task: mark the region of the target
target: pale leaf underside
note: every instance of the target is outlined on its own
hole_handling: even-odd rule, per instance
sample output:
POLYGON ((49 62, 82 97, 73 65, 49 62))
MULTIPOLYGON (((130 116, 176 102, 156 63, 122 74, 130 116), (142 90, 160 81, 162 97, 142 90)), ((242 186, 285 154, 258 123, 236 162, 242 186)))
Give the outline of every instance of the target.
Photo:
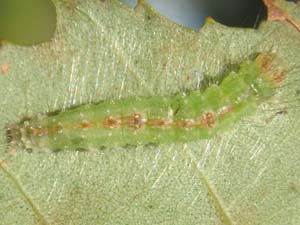
MULTIPOLYGON (((159 16, 141 2, 134 11, 116 1, 55 0, 58 18, 57 32, 51 42, 31 47, 20 47, 8 44, 3 45, 0 50, 0 126, 3 130, 0 140, 0 216, 2 224, 252 224, 297 224, 300 219, 299 203, 300 177, 299 159, 300 133, 299 95, 300 33, 284 21, 265 22, 257 30, 225 27, 216 23, 209 22, 197 33, 179 26, 159 16), (4 129, 7 124, 14 123, 27 116, 63 109, 80 104, 136 95, 145 96, 172 94, 201 87, 203 76, 218 76, 230 66, 242 61, 259 52, 273 52, 285 61, 277 65, 289 68, 283 85, 270 100, 261 105, 255 115, 237 122, 230 131, 209 140, 202 140, 187 144, 174 144, 140 147, 129 146, 94 150, 89 152, 29 153, 25 151, 8 152, 4 129)), ((281 6, 299 22, 300 6, 281 1, 281 6)))

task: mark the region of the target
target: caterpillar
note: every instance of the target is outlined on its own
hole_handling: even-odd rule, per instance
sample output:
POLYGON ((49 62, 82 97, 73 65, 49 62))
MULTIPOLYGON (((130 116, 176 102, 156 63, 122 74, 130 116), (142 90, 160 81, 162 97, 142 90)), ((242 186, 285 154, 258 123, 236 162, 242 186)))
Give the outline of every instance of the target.
POLYGON ((17 123, 6 126, 6 134, 9 145, 29 149, 41 149, 45 148, 53 150, 75 150, 105 147, 113 147, 131 145, 164 144, 180 142, 182 143, 211 138, 218 133, 229 128, 242 118, 253 114, 260 103, 271 97, 284 79, 283 71, 274 64, 275 54, 267 53, 259 53, 254 60, 246 60, 239 64, 238 70, 227 72, 218 83, 212 84, 203 90, 194 90, 187 93, 181 93, 171 96, 160 96, 142 97, 136 96, 120 99, 107 100, 96 104, 88 104, 69 109, 62 112, 51 113, 46 115, 41 114, 30 118, 26 118, 17 123))

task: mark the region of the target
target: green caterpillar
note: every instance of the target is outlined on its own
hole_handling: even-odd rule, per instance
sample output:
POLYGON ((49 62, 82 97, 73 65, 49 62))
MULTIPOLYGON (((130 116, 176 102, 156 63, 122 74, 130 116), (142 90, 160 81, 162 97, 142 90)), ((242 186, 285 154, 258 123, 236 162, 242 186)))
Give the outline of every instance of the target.
POLYGON ((241 118, 253 114, 260 103, 273 95, 275 90, 282 82, 284 78, 282 70, 275 68, 274 62, 275 54, 260 54, 253 60, 248 60, 241 63, 238 71, 232 71, 225 75, 219 83, 211 85, 202 91, 196 90, 186 94, 180 93, 174 96, 131 97, 117 100, 111 100, 103 101, 97 104, 88 104, 51 115, 37 116, 30 119, 25 119, 19 123, 7 126, 6 131, 10 146, 17 146, 27 149, 41 149, 46 148, 54 150, 65 150, 87 149, 101 147, 111 147, 131 145, 137 146, 151 143, 158 144, 164 143, 187 142, 210 138, 217 133, 228 128, 241 118))

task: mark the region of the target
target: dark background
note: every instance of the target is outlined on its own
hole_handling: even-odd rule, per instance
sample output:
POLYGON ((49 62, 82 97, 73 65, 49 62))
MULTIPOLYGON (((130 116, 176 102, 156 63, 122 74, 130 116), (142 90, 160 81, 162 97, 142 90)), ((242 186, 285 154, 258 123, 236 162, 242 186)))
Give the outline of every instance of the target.
MULTIPOLYGON (((197 30, 202 26, 207 16, 209 16, 221 23, 228 26, 257 28, 260 21, 266 19, 266 9, 261 0, 144 0, 159 12, 174 21, 184 26, 197 30)), ((50 40, 55 30, 56 20, 56 14, 54 6, 51 0, 0 0, 0 40, 5 40, 18 44, 29 45, 50 40)), ((136 5, 136 0, 121 0, 133 7, 136 5)))
MULTIPOLYGON (((144 0, 153 6, 156 10, 163 14, 167 17, 183 25, 198 30, 200 26, 202 26, 206 17, 209 16, 222 23, 229 26, 248 27, 256 27, 259 21, 265 18, 266 13, 266 9, 261 0, 162 0, 144 0)), ((136 0, 120 0, 128 4, 132 7, 136 4, 136 0)))

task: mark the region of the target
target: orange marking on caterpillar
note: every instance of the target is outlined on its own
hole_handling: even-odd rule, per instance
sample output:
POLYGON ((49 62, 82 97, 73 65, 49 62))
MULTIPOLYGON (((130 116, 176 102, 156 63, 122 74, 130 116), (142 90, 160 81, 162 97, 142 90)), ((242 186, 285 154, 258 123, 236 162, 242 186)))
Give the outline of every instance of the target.
POLYGON ((259 105, 276 94, 276 83, 281 82, 283 76, 281 71, 286 71, 281 59, 277 57, 273 63, 274 53, 259 53, 255 60, 248 60, 241 62, 239 72, 230 73, 219 83, 220 92, 215 92, 214 87, 209 86, 199 95, 199 89, 186 93, 179 93, 174 96, 167 97, 158 95, 147 97, 126 98, 115 101, 109 100, 97 104, 81 106, 64 110, 60 113, 49 114, 47 117, 38 115, 31 118, 25 118, 18 122, 6 126, 6 135, 9 149, 35 149, 40 150, 42 146, 54 151, 61 150, 69 150, 86 149, 102 147, 114 147, 132 145, 146 145, 150 143, 165 144, 187 142, 213 138, 217 134, 224 129, 246 117, 252 115, 259 109, 259 105), (81 123, 86 120, 96 125, 87 132, 81 132, 81 126, 86 128, 90 127, 90 123, 81 123), (208 96, 217 98, 213 101, 208 101, 208 96), (129 114, 120 114, 120 110, 127 112, 131 110, 129 114), (112 132, 112 128, 119 129, 120 132, 112 132), (200 111, 196 117, 188 117, 200 111), (134 112, 133 109, 141 109, 141 112, 134 112), (147 113, 151 113, 150 118, 147 118, 147 113), (45 135, 48 131, 48 135, 40 137, 39 135, 45 135), (178 130, 183 131, 179 136, 178 130), (234 77, 239 75, 239 80, 234 77), (108 111, 109 115, 103 115, 108 111), (33 126, 33 132, 29 128, 33 126), (224 93, 220 97, 219 93, 224 93), (204 110, 217 108, 214 110, 204 110), (102 114, 98 114, 101 109, 102 114))
POLYGON ((156 118, 152 119, 148 119, 146 123, 147 126, 152 127, 170 127, 171 124, 168 122, 162 119, 159 119, 156 118))
POLYGON ((231 106, 223 106, 222 109, 221 107, 217 113, 218 116, 223 116, 231 112, 233 112, 233 107, 231 106))
POLYGON ((94 127, 96 125, 94 123, 87 121, 83 121, 79 124, 79 128, 81 128, 85 129, 94 127))
POLYGON ((216 118, 215 113, 211 112, 207 112, 201 117, 200 121, 200 125, 203 127, 212 128, 214 127, 216 122, 216 118))
POLYGON ((195 127, 196 126, 196 122, 192 119, 188 119, 181 121, 177 121, 173 123, 174 126, 187 129, 191 129, 195 127))
POLYGON ((108 118, 104 119, 103 123, 102 123, 105 128, 117 128, 121 126, 122 122, 122 121, 119 117, 115 117, 109 116, 108 118))
POLYGON ((135 129, 139 129, 141 128, 146 124, 147 120, 147 119, 140 114, 138 113, 133 113, 132 115, 125 117, 122 118, 122 124, 124 123, 129 127, 135 129))
POLYGON ((36 128, 34 127, 30 127, 31 135, 34 136, 45 136, 49 134, 47 133, 49 133, 47 128, 40 127, 36 128))

